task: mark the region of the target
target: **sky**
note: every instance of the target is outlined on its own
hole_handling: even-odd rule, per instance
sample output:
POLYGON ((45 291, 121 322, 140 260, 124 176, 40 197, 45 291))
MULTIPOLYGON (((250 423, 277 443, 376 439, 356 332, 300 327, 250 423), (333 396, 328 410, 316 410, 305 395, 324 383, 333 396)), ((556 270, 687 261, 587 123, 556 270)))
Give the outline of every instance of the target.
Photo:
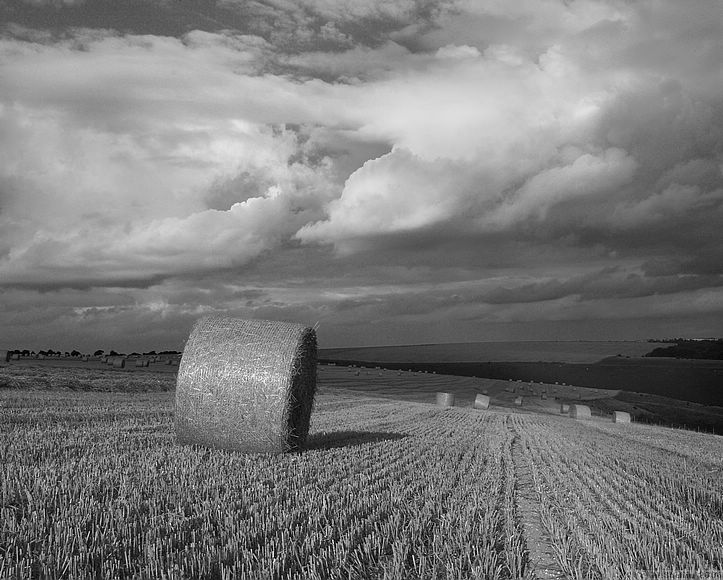
POLYGON ((205 314, 281 320, 317 325, 321 347, 507 340, 630 340, 723 335, 723 8, 718 0, 4 0, 0 5, 0 348, 181 350, 194 321, 205 314))

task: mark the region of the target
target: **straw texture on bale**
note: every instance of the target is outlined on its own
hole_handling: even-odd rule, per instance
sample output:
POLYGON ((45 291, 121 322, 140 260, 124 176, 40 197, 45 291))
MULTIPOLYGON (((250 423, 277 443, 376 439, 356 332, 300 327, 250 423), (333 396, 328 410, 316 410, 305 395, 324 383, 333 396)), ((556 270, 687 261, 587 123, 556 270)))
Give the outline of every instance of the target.
POLYGON ((629 413, 621 411, 614 411, 613 416, 613 423, 631 423, 631 417, 629 413))
POLYGON ((437 392, 436 397, 436 401, 437 405, 444 407, 450 407, 454 406, 455 401, 455 397, 454 393, 437 392))
POLYGON ((175 429, 178 442, 245 452, 281 453, 303 447, 307 437, 316 387, 316 364, 317 346, 315 330, 302 325, 282 322, 215 317, 208 317, 197 322, 187 341, 180 364, 177 380, 175 429))
POLYGON ((136 367, 148 367, 149 363, 148 359, 136 359, 135 364, 136 367))
POLYGON ((490 397, 484 394, 477 394, 474 403, 474 409, 480 409, 484 410, 489 409, 490 397))
POLYGON ((120 358, 113 359, 112 364, 114 368, 124 368, 126 362, 124 358, 120 358))
POLYGON ((514 404, 518 406, 522 406, 523 402, 523 401, 522 397, 516 397, 514 404))
POLYGON ((560 413, 565 414, 569 413, 570 409, 570 405, 568 404, 562 403, 560 406, 560 413))
POLYGON ((570 417, 578 419, 587 419, 591 418, 591 412, 590 407, 585 405, 573 404, 570 408, 570 417))

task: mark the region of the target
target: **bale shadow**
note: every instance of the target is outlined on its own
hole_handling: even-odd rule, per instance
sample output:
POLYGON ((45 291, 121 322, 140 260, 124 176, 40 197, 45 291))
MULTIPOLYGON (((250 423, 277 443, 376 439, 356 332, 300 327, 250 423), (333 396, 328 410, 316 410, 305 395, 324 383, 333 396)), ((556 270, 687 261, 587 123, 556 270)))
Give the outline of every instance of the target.
POLYGON ((333 432, 326 432, 310 435, 303 449, 307 451, 324 449, 325 450, 385 441, 390 441, 402 439, 408 437, 407 434, 391 432, 348 431, 347 431, 337 431, 333 432))

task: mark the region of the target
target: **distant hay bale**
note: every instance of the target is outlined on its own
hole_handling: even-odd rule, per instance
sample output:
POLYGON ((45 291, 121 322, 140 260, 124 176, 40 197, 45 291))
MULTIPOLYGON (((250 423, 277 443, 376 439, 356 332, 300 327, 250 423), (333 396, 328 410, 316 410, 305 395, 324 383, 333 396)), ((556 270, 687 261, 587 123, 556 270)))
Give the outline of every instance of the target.
POLYGON ((591 419, 591 412, 590 407, 585 405, 574 404, 570 406, 570 417, 577 419, 591 419))
POLYGON ((15 353, 11 355, 10 359, 13 360, 20 360, 20 355, 17 353, 15 353))
POLYGON ((173 365, 174 363, 173 359, 169 359, 166 361, 166 365, 169 366, 173 365))
POLYGON ((541 395, 541 399, 544 400, 548 399, 547 398, 547 394, 543 392, 541 395))
POLYGON ((3 363, 8 361, 10 357, 9 351, 5 350, 0 350, 0 363, 3 363))
POLYGON ((183 353, 177 379, 175 429, 179 443, 196 444, 236 451, 280 453, 303 447, 307 438, 316 387, 317 358, 317 343, 314 329, 297 324, 282 322, 215 317, 198 320, 191 333, 183 353))
POLYGON ((519 397, 519 396, 515 398, 514 403, 517 406, 522 406, 523 402, 523 401, 522 397, 519 397))
POLYGON ((631 417, 628 412, 618 411, 613 411, 613 423, 631 423, 631 417))
POLYGON ((135 364, 136 367, 148 367, 149 365, 149 360, 147 359, 136 359, 135 364))
POLYGON ((562 414, 566 414, 570 412, 570 406, 569 404, 561 403, 560 408, 560 413, 562 414))
POLYGON ((477 394, 473 405, 475 409, 488 410, 490 402, 490 397, 484 394, 477 394))
POLYGON ((444 407, 453 407, 455 403, 455 397, 454 393, 437 392, 436 397, 436 405, 444 407))
POLYGON ((126 361, 123 357, 118 357, 114 359, 113 358, 112 365, 114 368, 125 368, 126 361))

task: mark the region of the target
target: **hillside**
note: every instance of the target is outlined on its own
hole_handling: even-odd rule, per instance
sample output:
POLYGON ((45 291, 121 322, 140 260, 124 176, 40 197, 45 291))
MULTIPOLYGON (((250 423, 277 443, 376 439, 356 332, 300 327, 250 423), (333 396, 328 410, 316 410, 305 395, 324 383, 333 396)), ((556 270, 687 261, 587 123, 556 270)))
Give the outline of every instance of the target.
POLYGON ((649 343, 592 342, 542 343, 471 343, 457 350, 448 345, 432 345, 401 347, 380 347, 357 349, 322 349, 320 355, 324 361, 343 365, 358 364, 369 366, 382 366, 389 369, 422 371, 494 379, 570 384, 593 388, 633 391, 705 405, 723 407, 723 361, 642 357, 643 351, 651 349, 649 343))
POLYGON ((385 346, 338 348, 321 348, 319 354, 320 358, 331 360, 351 360, 371 362, 423 363, 431 361, 440 363, 475 362, 535 362, 592 363, 611 356, 619 356, 642 357, 652 349, 650 343, 642 341, 504 341, 500 342, 483 342, 385 346))

